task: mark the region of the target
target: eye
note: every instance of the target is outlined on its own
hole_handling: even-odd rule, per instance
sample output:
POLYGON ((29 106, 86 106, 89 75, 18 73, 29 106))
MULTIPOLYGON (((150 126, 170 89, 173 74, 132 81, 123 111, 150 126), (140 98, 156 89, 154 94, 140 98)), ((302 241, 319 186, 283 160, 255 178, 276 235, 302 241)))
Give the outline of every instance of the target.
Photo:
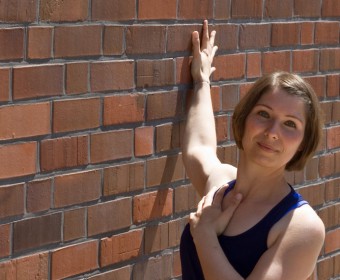
POLYGON ((262 117, 265 118, 269 118, 270 117, 268 113, 268 112, 262 110, 257 113, 257 114, 262 117))
POLYGON ((292 128, 296 128, 296 125, 294 121, 289 120, 285 122, 285 125, 292 128))

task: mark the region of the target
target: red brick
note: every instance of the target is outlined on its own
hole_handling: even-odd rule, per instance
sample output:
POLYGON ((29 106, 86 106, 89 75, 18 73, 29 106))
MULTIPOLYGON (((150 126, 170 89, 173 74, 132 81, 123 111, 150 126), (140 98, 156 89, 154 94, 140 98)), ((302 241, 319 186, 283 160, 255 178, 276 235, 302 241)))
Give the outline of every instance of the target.
POLYGON ((51 132, 50 121, 50 103, 39 103, 24 105, 18 105, 2 107, 0 109, 0 140, 9 139, 15 139, 25 137, 35 136, 48 134, 51 132))
POLYGON ((200 199, 198 194, 192 185, 181 185, 183 186, 176 187, 175 190, 175 196, 174 201, 175 213, 179 213, 183 212, 192 211, 196 208, 198 203, 200 199))
POLYGON ((123 45, 124 27, 122 26, 113 26, 105 25, 104 27, 103 40, 103 54, 106 55, 122 55, 124 51, 123 49, 123 45))
POLYGON ((319 17, 321 14, 321 0, 309 0, 308 5, 305 4, 307 3, 303 0, 295 0, 294 5, 294 16, 299 17, 319 17))
POLYGON ((340 122, 340 101, 334 101, 336 102, 332 103, 332 114, 331 121, 334 122, 340 122))
POLYGON ((65 57, 90 56, 97 56, 101 55, 101 48, 102 26, 96 25, 86 26, 61 26, 55 27, 54 38, 54 53, 56 58, 65 57))
POLYGON ((22 59, 24 56, 24 29, 22 28, 4 28, 0 29, 0 60, 15 60, 22 59))
POLYGON ((325 49, 321 50, 320 65, 320 70, 323 71, 330 71, 339 70, 340 68, 340 48, 336 48, 332 49, 325 49))
POLYGON ((19 185, 15 185, 1 186, 0 191, 0 201, 3 201, 0 205, 0 218, 4 218, 13 216, 22 215, 24 212, 24 185, 22 184, 17 184, 19 185))
POLYGON ((218 47, 219 52, 220 51, 229 50, 235 51, 234 50, 238 49, 238 25, 234 24, 218 24, 213 26, 212 25, 211 29, 216 31, 215 43, 218 47))
POLYGON ((165 53, 166 43, 166 27, 158 25, 144 25, 140 26, 131 26, 127 28, 126 37, 126 54, 153 54, 158 53, 162 54, 165 53))
POLYGON ((314 76, 304 77, 304 78, 312 87, 319 98, 323 98, 325 95, 326 84, 326 80, 325 76, 316 76, 316 75, 314 76))
POLYGON ((109 1, 105 0, 92 0, 92 20, 107 21, 113 21, 132 20, 136 18, 136 0, 125 0, 127 1, 113 0, 109 1))
POLYGON ((323 120, 324 124, 330 124, 332 119, 332 105, 334 105, 330 102, 322 102, 321 104, 320 102, 322 113, 323 111, 323 120))
POLYGON ((338 148, 340 144, 340 126, 333 126, 335 127, 331 127, 327 128, 326 132, 327 134, 327 148, 330 149, 338 148))
POLYGON ((340 254, 338 254, 334 256, 334 275, 337 276, 335 275, 340 275, 340 254))
POLYGON ((91 163, 96 163, 125 158, 130 158, 133 154, 133 131, 129 129, 125 130, 121 130, 99 133, 92 134, 90 139, 90 143, 91 163))
POLYGON ((83 98, 85 99, 64 100, 54 101, 53 106, 53 131, 54 133, 95 128, 100 125, 100 112, 101 106, 99 98, 83 98))
POLYGON ((58 208, 82 203, 92 201, 99 199, 101 192, 101 171, 96 170, 92 171, 68 174, 55 177, 54 184, 54 207, 58 208))
POLYGON ((134 196, 133 207, 133 219, 134 223, 138 223, 156 219, 167 216, 171 215, 173 212, 173 207, 172 203, 173 199, 173 189, 163 189, 161 190, 155 191, 134 196))
POLYGON ((20 1, 4 0, 5 1, 0 1, 0 21, 3 22, 23 23, 28 22, 33 22, 37 20, 37 15, 36 10, 37 4, 37 0, 24 1, 20 1))
POLYGON ((107 168, 104 169, 103 182, 103 195, 107 196, 129 192, 144 189, 144 162, 136 162, 136 163, 120 165, 107 168))
POLYGON ((329 257, 327 258, 325 258, 319 261, 317 265, 317 273, 318 277, 317 279, 327 280, 332 278, 334 269, 334 263, 333 258, 329 257))
POLYGON ((154 149, 153 145, 154 141, 154 128, 151 126, 145 126, 143 127, 138 127, 135 129, 134 146, 134 153, 136 157, 145 156, 153 154, 154 149))
POLYGON ((127 266, 113 270, 98 274, 88 278, 88 280, 113 280, 111 279, 118 280, 126 280, 131 279, 132 267, 130 264, 129 266, 127 266))
POLYGON ((169 156, 151 159, 147 161, 146 172, 147 176, 146 181, 147 187, 151 187, 163 184, 169 183, 183 179, 184 179, 184 168, 181 156, 179 155, 175 155, 173 156, 169 156))
POLYGON ((63 239, 64 241, 68 241, 85 237, 86 235, 86 209, 84 208, 78 208, 80 209, 76 209, 64 212, 63 234, 63 239))
POLYGON ((163 224, 158 224, 153 226, 149 226, 145 228, 144 239, 144 250, 145 254, 148 254, 167 249, 167 248, 171 247, 170 244, 169 235, 170 233, 169 228, 169 224, 171 223, 161 223, 163 224))
POLYGON ((13 99, 25 99, 30 98, 43 97, 54 96, 63 94, 63 66, 59 64, 55 64, 51 65, 46 64, 44 65, 37 65, 21 66, 13 68, 13 99))
POLYGON ((326 95, 329 97, 338 97, 340 93, 340 75, 336 74, 337 75, 328 75, 327 78, 327 91, 326 95))
POLYGON ((331 252, 334 252, 340 249, 340 228, 333 230, 326 233, 325 244, 325 254, 327 254, 331 252))
POLYGON ((0 68, 0 102, 9 100, 10 90, 10 81, 11 69, 9 68, 0 68))
POLYGON ((222 110, 225 111, 229 110, 233 110, 236 105, 239 101, 239 86, 234 84, 227 84, 229 85, 225 85, 221 86, 222 96, 222 110))
POLYGON ((137 60, 137 87, 144 87, 162 86, 173 85, 175 81, 174 72, 174 59, 164 59, 160 60, 158 59, 156 60, 137 60))
POLYGON ((53 28, 49 26, 40 27, 36 26, 32 26, 28 28, 27 56, 28 59, 46 59, 51 57, 52 45, 52 34, 53 28))
POLYGON ((147 106, 146 104, 147 111, 147 120, 152 120, 165 118, 169 118, 182 115, 182 100, 179 92, 175 91, 170 92, 153 93, 147 95, 147 106))
POLYGON ((243 78, 245 75, 245 70, 246 58, 245 54, 233 54, 229 55, 225 55, 217 56, 215 59, 214 65, 216 68, 216 70, 213 75, 213 80, 215 81, 233 79, 243 78))
POLYGON ((240 30, 240 39, 239 46, 240 44, 240 49, 257 49, 266 48, 270 46, 270 24, 242 24, 240 30))
POLYGON ((218 158, 223 162, 236 166, 238 161, 237 150, 236 145, 232 145, 234 146, 230 146, 218 147, 217 152, 218 158))
POLYGON ((284 46, 295 46, 299 44, 300 34, 300 27, 298 23, 275 23, 273 24, 272 25, 272 30, 271 45, 275 47, 284 46))
POLYGON ((340 4, 338 0, 323 0, 322 3, 322 16, 325 17, 338 17, 340 14, 340 4))
POLYGON ((139 0, 138 3, 138 19, 142 20, 157 19, 176 19, 177 7, 177 1, 175 0, 166 0, 162 1, 154 0, 139 0))
POLYGON ((179 148, 181 147, 181 138, 183 135, 183 128, 184 128, 182 124, 174 124, 170 123, 172 124, 166 124, 160 125, 156 127, 156 152, 162 152, 179 148))
POLYGON ((255 82, 250 82, 252 83, 243 83, 239 85, 239 99, 241 100, 252 87, 254 83, 255 82))
MULTIPOLYGON (((1 259, 3 257, 9 256, 11 252, 10 253, 11 239, 11 225, 9 224, 2 224, 4 225, 0 225, 0 255, 1 259)), ((1 276, 1 271, 0 274, 1 276)))
POLYGON ((178 250, 173 252, 173 262, 172 277, 177 277, 181 276, 182 272, 181 268, 180 251, 178 250))
POLYGON ((45 21, 59 22, 72 21, 83 21, 87 19, 88 15, 88 1, 86 0, 61 1, 50 0, 40 0, 40 20, 45 21))
POLYGON ((288 51, 278 51, 276 52, 269 52, 263 53, 262 62, 262 70, 263 74, 267 74, 276 71, 288 71, 289 73, 290 67, 290 52, 288 51))
POLYGON ((217 19, 221 20, 224 19, 230 19, 230 0, 216 0, 215 3, 214 14, 214 18, 217 19))
POLYGON ((164 254, 162 255, 150 258, 144 261, 139 262, 134 266, 133 273, 133 279, 136 280, 142 280, 147 279, 151 280, 160 279, 171 279, 172 267, 172 254, 164 254))
POLYGON ((91 236, 103 233, 121 229, 131 226, 132 211, 131 198, 127 197, 107 202, 98 204, 88 207, 88 213, 87 230, 88 236, 91 236))
POLYGON ((193 31, 197 31, 201 32, 203 26, 199 25, 173 25, 168 27, 167 32, 167 42, 166 49, 167 53, 172 52, 191 51, 192 49, 192 44, 191 35, 193 31))
POLYGON ((336 227, 340 218, 340 204, 335 204, 327 207, 323 208, 318 211, 318 214, 322 220, 325 225, 327 231, 328 228, 336 227))
POLYGON ((89 64, 86 62, 79 62, 81 63, 75 62, 77 63, 70 63, 66 64, 66 74, 65 89, 67 94, 74 94, 87 93, 89 89, 88 88, 88 82, 89 64))
POLYGON ((301 45, 310 45, 314 43, 314 22, 302 22, 300 25, 300 39, 301 45))
POLYGON ((323 204, 325 200, 325 196, 324 193, 325 187, 323 183, 319 183, 321 184, 317 184, 303 187, 298 189, 298 192, 313 206, 321 205, 323 204))
POLYGON ((61 248, 56 250, 52 252, 51 261, 51 279, 60 279, 65 278, 82 273, 92 271, 98 268, 98 241, 94 240, 83 243, 61 248))
POLYGON ((25 250, 44 246, 60 242, 61 240, 61 213, 57 213, 48 215, 41 216, 19 221, 14 223, 13 228, 13 252, 16 253, 25 250))
POLYGON ((218 86, 212 86, 210 90, 211 98, 212 103, 213 111, 217 113, 218 112, 221 110, 221 105, 220 98, 221 100, 220 91, 220 87, 218 86))
POLYGON ((109 238, 102 238, 100 245, 100 266, 103 267, 120 262, 132 259, 141 255, 143 251, 142 245, 143 237, 143 229, 131 231, 113 236, 109 238))
POLYGON ((306 180, 316 180, 318 177, 318 158, 316 157, 314 157, 307 162, 305 170, 306 174, 306 180))
POLYGON ((212 18, 213 14, 213 2, 208 0, 201 0, 198 5, 196 1, 194 0, 179 0, 178 3, 178 18, 181 19, 199 19, 212 18))
POLYGON ((190 58, 188 57, 178 57, 180 58, 176 58, 176 83, 179 84, 192 84, 192 80, 190 66, 189 62, 190 58))
POLYGON ((327 154, 319 157, 319 173, 321 178, 330 176, 334 173, 335 169, 335 161, 334 154, 327 154))
POLYGON ((50 179, 43 179, 45 180, 33 181, 27 183, 26 196, 26 206, 27 212, 35 212, 46 211, 50 209, 51 207, 51 188, 52 180, 50 179))
POLYGON ((325 195, 326 201, 333 201, 337 200, 340 196, 340 191, 339 186, 340 182, 340 178, 338 179, 334 179, 330 180, 325 183, 325 195))
POLYGON ((144 94, 126 94, 122 95, 115 95, 107 97, 104 97, 104 104, 103 121, 104 125, 112 125, 130 123, 136 122, 140 122, 144 121, 145 115, 145 111, 144 106, 145 102, 145 98, 144 94))
POLYGON ((220 115, 216 117, 215 118, 215 125, 217 141, 219 142, 223 142, 228 140, 228 116, 226 115, 220 115))
POLYGON ((318 71, 319 54, 318 50, 314 50, 308 49, 310 50, 294 50, 292 53, 292 68, 293 72, 303 73, 304 72, 312 72, 314 73, 318 71))
POLYGON ((257 78, 261 76, 261 53, 247 53, 247 77, 250 78, 257 78))
POLYGON ((231 12, 232 18, 261 18, 263 13, 262 8, 262 0, 232 0, 231 5, 231 12))
POLYGON ((130 89, 134 88, 134 62, 131 60, 125 60, 123 61, 116 61, 96 62, 90 64, 90 76, 91 90, 95 92, 114 90, 119 90, 130 89))
POLYGON ((58 169, 68 168, 86 165, 89 161, 88 149, 89 145, 89 141, 88 136, 76 136, 74 137, 68 137, 52 139, 44 140, 41 142, 40 149, 40 167, 42 172, 50 171, 58 169))
POLYGON ((284 1, 278 0, 268 0, 265 2, 264 11, 264 17, 267 18, 291 18, 293 13, 293 0, 284 1))
POLYGON ((340 27, 339 22, 316 22, 315 29, 315 43, 318 44, 328 44, 338 45, 339 43, 339 33, 340 27))
POLYGON ((36 142, 27 142, 25 143, 20 143, 0 146, 0 179, 18 177, 32 174, 36 173, 37 148, 36 142))

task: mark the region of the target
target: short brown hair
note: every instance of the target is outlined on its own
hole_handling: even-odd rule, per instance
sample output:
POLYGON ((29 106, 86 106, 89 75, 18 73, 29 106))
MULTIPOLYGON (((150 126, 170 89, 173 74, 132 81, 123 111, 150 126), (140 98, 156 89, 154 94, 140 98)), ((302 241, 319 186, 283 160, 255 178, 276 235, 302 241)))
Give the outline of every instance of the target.
POLYGON ((288 170, 301 170, 305 165, 308 159, 313 156, 313 154, 317 148, 322 135, 322 123, 321 112, 318 98, 310 85, 298 75, 285 72, 275 72, 264 76, 258 80, 241 100, 235 108, 232 120, 232 126, 235 139, 238 148, 243 149, 242 140, 244 133, 246 119, 249 114, 263 94, 277 88, 281 89, 292 95, 302 98, 305 102, 306 106, 306 125, 304 133, 304 137, 301 145, 302 149, 296 152, 292 159, 287 163, 285 169, 288 170))

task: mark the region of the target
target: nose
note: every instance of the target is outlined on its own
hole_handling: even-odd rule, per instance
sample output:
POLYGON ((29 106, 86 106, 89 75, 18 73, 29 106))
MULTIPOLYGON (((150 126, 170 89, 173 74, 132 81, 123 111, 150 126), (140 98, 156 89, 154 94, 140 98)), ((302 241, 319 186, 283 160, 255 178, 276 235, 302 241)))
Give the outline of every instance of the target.
POLYGON ((274 120, 269 123, 268 122, 268 126, 265 131, 265 136, 273 140, 278 140, 279 138, 279 123, 276 121, 274 120))

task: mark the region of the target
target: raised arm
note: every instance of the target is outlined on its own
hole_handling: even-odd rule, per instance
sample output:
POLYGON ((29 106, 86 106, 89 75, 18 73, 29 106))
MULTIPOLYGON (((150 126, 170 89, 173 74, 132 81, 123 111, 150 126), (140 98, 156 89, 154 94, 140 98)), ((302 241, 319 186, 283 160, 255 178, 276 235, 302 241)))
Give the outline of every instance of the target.
MULTIPOLYGON (((215 123, 210 92, 210 76, 215 69, 212 65, 213 59, 218 48, 214 44, 216 31, 212 31, 209 35, 208 26, 208 22, 204 21, 203 26, 202 43, 200 43, 199 33, 196 31, 192 33, 193 57, 191 65, 191 72, 194 84, 194 91, 191 97, 189 109, 188 111, 183 144, 183 158, 187 174, 195 188, 201 196, 205 195, 213 185, 223 184, 228 179, 223 176, 214 176, 219 179, 212 180, 211 184, 207 183, 211 175, 215 173, 221 173, 223 168, 217 157, 216 152, 217 145, 216 138, 215 123)), ((236 172, 234 169, 232 173, 236 172)))

